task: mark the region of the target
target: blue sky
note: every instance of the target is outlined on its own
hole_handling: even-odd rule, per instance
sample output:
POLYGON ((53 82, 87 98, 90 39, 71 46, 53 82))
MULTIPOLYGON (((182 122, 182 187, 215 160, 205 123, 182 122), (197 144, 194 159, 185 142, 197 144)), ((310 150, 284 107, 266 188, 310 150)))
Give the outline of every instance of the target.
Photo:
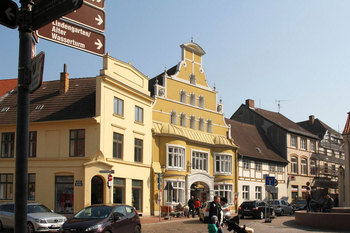
MULTIPOLYGON (((309 115, 314 115, 336 130, 343 130, 350 107, 349 95, 350 75, 350 1, 344 0, 247 0, 222 0, 218 1, 206 0, 106 0, 106 49, 111 56, 126 62, 130 62, 143 73, 151 78, 163 71, 165 66, 170 68, 181 60, 180 44, 191 41, 191 37, 207 52, 203 59, 203 66, 208 81, 211 86, 215 85, 218 91, 218 98, 223 98, 225 117, 230 117, 247 98, 254 99, 256 106, 272 111, 278 111, 276 100, 281 100, 280 112, 295 122, 307 120, 309 115)), ((102 58, 94 55, 40 39, 36 52, 44 51, 46 55, 44 77, 44 81, 57 80, 65 62, 71 78, 97 76, 102 66, 102 58)), ((0 72, 0 79, 16 78, 18 61, 18 31, 0 26, 1 39, 0 48, 1 53, 0 72)))

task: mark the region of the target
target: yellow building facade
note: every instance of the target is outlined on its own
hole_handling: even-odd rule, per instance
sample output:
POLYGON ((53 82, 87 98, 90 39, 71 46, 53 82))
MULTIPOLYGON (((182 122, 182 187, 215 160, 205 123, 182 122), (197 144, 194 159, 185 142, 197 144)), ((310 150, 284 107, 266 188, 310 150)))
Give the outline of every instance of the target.
POLYGON ((192 41, 181 45, 182 59, 177 65, 150 80, 150 90, 155 100, 152 109, 153 126, 152 130, 153 134, 153 161, 152 165, 153 171, 153 185, 152 194, 154 201, 154 215, 159 209, 159 205, 175 206, 179 203, 186 204, 191 195, 202 201, 211 201, 214 195, 219 195, 228 199, 228 203, 232 206, 234 202, 234 194, 237 190, 237 148, 230 136, 230 131, 224 120, 222 101, 217 102, 217 91, 208 85, 202 63, 202 57, 206 52, 198 45, 192 41), (158 176, 162 177, 158 190, 158 176))
MULTIPOLYGON (((151 207, 150 195, 151 191, 152 139, 152 99, 148 90, 149 79, 131 65, 118 60, 106 55, 103 59, 103 67, 99 76, 91 78, 69 79, 67 72, 62 72, 60 81, 44 82, 41 88, 31 95, 30 118, 30 137, 28 171, 29 175, 28 202, 41 202, 56 212, 71 214, 76 212, 88 205, 102 203, 122 203, 134 206, 140 214, 150 215, 151 207), (111 182, 107 182, 110 174, 111 182)), ((0 202, 14 201, 15 185, 15 138, 16 90, 1 98, 0 107, 8 110, 0 113, 1 152, 0 157, 0 202)))

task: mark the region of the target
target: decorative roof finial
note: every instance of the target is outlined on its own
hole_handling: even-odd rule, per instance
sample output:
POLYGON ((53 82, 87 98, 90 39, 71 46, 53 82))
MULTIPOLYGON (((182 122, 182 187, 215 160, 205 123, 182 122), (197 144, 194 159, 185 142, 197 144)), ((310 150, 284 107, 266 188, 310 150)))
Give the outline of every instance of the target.
POLYGON ((193 34, 191 37, 191 42, 193 42, 193 34))
POLYGON ((213 90, 216 91, 216 84, 214 82, 214 85, 213 90))
POLYGON ((221 105, 222 103, 222 97, 220 95, 220 100, 219 101, 221 105))

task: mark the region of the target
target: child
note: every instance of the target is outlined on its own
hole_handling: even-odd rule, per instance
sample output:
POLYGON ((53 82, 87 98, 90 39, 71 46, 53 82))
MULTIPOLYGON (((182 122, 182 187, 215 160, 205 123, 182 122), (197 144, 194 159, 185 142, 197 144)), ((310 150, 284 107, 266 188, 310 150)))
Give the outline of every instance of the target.
POLYGON ((208 232, 211 233, 217 233, 218 231, 218 229, 216 225, 217 225, 218 221, 218 219, 216 215, 213 215, 211 218, 211 220, 209 224, 208 225, 208 232))

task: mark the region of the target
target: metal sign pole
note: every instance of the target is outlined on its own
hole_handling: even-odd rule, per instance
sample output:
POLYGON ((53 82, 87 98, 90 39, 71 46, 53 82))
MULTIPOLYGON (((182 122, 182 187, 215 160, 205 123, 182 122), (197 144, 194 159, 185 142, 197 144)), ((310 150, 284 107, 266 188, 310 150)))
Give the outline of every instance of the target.
POLYGON ((32 42, 32 31, 28 22, 30 10, 30 0, 21 0, 21 9, 19 13, 19 49, 18 72, 18 83, 17 106, 16 144, 16 157, 15 162, 16 166, 15 171, 15 222, 14 233, 20 233, 27 232, 27 205, 28 183, 28 156, 29 134, 29 93, 28 86, 30 79, 30 73, 32 42))

